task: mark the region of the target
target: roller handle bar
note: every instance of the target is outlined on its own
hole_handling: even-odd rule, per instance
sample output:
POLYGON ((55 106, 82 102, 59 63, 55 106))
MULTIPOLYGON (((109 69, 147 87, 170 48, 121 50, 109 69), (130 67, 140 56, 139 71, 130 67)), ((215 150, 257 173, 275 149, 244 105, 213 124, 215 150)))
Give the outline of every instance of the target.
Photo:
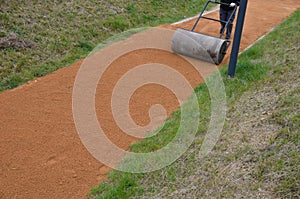
POLYGON ((211 3, 220 4, 229 6, 230 4, 220 2, 216 1, 208 0, 202 10, 199 16, 192 29, 190 30, 193 31, 193 33, 198 24, 201 18, 205 19, 219 22, 224 23, 225 23, 225 27, 222 32, 220 38, 221 38, 224 33, 224 32, 229 24, 229 23, 231 19, 235 13, 237 9, 237 6, 235 6, 234 11, 231 15, 229 19, 227 20, 229 21, 225 21, 216 19, 203 16, 204 13, 206 9, 210 2, 211 3))

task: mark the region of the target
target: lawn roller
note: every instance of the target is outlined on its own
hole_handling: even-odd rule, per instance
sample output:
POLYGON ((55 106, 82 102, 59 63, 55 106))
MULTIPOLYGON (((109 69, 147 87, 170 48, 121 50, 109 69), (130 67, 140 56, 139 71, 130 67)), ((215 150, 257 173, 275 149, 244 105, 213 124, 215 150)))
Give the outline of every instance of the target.
POLYGON ((219 2, 212 0, 208 0, 202 10, 192 29, 191 30, 181 29, 181 28, 176 30, 173 36, 172 43, 172 48, 173 52, 212 63, 218 65, 222 62, 225 55, 230 45, 230 40, 226 40, 222 39, 222 37, 237 9, 237 6, 235 6, 234 10, 228 21, 224 21, 216 19, 203 16, 204 13, 209 3, 229 5, 225 3, 219 2), (201 18, 215 21, 224 23, 225 27, 221 33, 219 37, 210 36, 205 34, 198 33, 194 31, 198 24, 201 18))

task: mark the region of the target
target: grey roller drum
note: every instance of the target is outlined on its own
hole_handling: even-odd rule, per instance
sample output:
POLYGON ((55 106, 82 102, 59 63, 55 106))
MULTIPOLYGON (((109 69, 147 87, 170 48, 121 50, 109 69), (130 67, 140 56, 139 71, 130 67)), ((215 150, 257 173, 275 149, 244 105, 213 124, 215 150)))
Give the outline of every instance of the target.
POLYGON ((223 39, 203 34, 198 33, 191 31, 183 29, 179 29, 175 31, 172 41, 172 50, 176 53, 184 55, 190 57, 198 59, 218 65, 222 62, 226 53, 227 49, 227 41, 223 39))

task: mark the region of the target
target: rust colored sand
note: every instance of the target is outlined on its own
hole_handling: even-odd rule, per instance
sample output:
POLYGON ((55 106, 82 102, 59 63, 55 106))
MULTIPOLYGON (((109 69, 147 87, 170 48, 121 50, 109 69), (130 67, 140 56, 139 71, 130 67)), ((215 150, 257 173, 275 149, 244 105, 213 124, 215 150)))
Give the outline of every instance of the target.
MULTIPOLYGON (((0 153, 0 197, 7 198, 85 198, 91 187, 96 185, 102 180, 109 169, 94 159, 80 142, 75 127, 72 115, 72 89, 77 72, 82 62, 79 62, 13 90, 0 93, 0 134, 1 138, 0 153)), ((242 50, 282 21, 300 6, 300 2, 289 0, 273 0, 269 1, 251 0, 249 4, 241 47, 242 50)), ((172 94, 160 95, 159 89, 165 89, 158 86, 153 85, 148 88, 144 87, 134 94, 130 104, 132 113, 139 124, 143 125, 147 123, 149 118, 147 112, 149 104, 158 102, 166 107, 168 114, 178 106, 178 102, 172 99, 172 94)), ((200 23, 198 31, 211 34, 218 32, 218 24, 206 21, 200 23)), ((134 139, 130 137, 122 137, 122 139, 112 140, 126 149, 134 139)), ((167 25, 163 27, 174 28, 180 27, 191 28, 193 21, 174 26, 167 25)), ((159 59, 173 59, 176 55, 169 54, 159 57, 159 59)), ((190 80, 195 85, 201 82, 201 78, 196 77, 190 80)), ((117 126, 113 125, 108 127, 112 133, 117 126)), ((138 62, 133 58, 128 62, 133 63, 138 62)), ((209 15, 217 17, 217 11, 209 15)))

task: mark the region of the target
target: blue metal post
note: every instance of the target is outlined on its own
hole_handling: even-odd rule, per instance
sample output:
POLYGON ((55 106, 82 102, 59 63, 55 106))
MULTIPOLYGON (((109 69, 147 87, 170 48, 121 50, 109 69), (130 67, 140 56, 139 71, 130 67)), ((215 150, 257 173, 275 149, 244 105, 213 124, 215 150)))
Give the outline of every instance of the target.
POLYGON ((229 78, 233 78, 235 74, 236 67, 237 61, 240 45, 244 23, 246 12, 247 8, 248 0, 240 0, 240 4, 237 21, 236 23, 236 27, 235 31, 233 44, 231 53, 230 57, 230 61, 228 71, 228 76, 229 78))

